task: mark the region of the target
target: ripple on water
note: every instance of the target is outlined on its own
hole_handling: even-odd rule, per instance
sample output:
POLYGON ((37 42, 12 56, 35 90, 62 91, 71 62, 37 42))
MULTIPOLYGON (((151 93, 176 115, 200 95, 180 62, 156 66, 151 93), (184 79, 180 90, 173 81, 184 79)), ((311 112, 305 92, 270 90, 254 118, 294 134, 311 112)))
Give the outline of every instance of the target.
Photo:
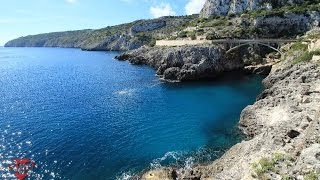
POLYGON ((131 89, 126 88, 115 92, 114 94, 124 96, 133 96, 137 91, 137 89, 133 89, 135 88, 131 89))

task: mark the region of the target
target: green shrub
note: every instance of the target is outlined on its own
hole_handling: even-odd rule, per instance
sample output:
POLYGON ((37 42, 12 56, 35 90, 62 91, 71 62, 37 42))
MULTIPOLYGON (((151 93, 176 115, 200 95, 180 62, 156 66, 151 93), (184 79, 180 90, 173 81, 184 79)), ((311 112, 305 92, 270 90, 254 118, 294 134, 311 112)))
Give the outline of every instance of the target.
POLYGON ((206 39, 209 40, 213 40, 219 38, 219 37, 216 33, 212 32, 210 34, 209 32, 206 36, 206 39))
POLYGON ((317 34, 311 34, 306 36, 306 39, 320 39, 320 34, 316 33, 317 34))
POLYGON ((258 163, 254 163, 252 166, 256 174, 260 177, 265 173, 270 171, 274 171, 275 169, 274 164, 275 166, 275 163, 266 158, 261 158, 258 163))
POLYGON ((261 158, 263 159, 260 159, 259 163, 261 167, 261 169, 265 172, 269 171, 273 171, 274 169, 274 162, 270 161, 266 158, 261 158))
POLYGON ((224 19, 220 19, 218 20, 217 20, 211 23, 212 26, 223 26, 227 25, 228 21, 229 20, 224 19))
POLYGON ((306 51, 308 49, 308 45, 306 44, 301 43, 303 42, 297 42, 295 43, 291 46, 290 50, 295 51, 306 51))
POLYGON ((274 152, 272 161, 275 163, 279 162, 280 161, 284 161, 286 158, 284 154, 280 153, 275 153, 274 152))
POLYGON ((196 32, 197 35, 203 35, 205 33, 204 30, 205 29, 198 29, 196 32))
POLYGON ((167 39, 172 40, 176 40, 177 38, 177 36, 171 36, 167 39))
POLYGON ((226 16, 228 16, 228 18, 232 18, 236 17, 236 14, 232 13, 230 13, 226 16))
POLYGON ((312 58, 314 54, 312 53, 314 52, 306 52, 302 53, 298 58, 297 56, 297 59, 292 63, 295 64, 306 62, 309 62, 312 58))
POLYGON ((318 180, 318 179, 320 176, 320 174, 315 171, 310 171, 309 173, 304 176, 304 180, 318 180))
POLYGON ((246 13, 242 14, 241 13, 241 18, 250 18, 250 15, 246 13))
POLYGON ((282 176, 281 180, 290 180, 290 177, 286 175, 284 176, 282 176))
POLYGON ((319 56, 320 54, 320 50, 315 50, 317 51, 313 51, 309 52, 313 55, 315 55, 319 56))
POLYGON ((190 31, 192 32, 188 32, 187 35, 187 36, 191 38, 191 40, 195 40, 196 39, 196 35, 195 31, 190 31))
POLYGON ((154 39, 152 38, 148 44, 148 46, 153 47, 156 45, 156 39, 154 39))
POLYGON ((181 31, 178 35, 179 38, 183 38, 187 37, 187 32, 185 31, 181 31))

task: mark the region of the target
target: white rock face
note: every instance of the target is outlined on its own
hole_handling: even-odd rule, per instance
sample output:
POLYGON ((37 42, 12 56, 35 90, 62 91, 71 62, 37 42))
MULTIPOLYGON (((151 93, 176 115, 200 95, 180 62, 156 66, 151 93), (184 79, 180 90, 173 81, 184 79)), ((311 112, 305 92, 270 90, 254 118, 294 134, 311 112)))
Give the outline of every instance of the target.
POLYGON ((270 9, 286 5, 290 5, 302 3, 304 1, 302 0, 280 0, 276 1, 270 0, 207 0, 200 14, 200 17, 207 18, 211 16, 233 14, 239 14, 247 10, 270 9))

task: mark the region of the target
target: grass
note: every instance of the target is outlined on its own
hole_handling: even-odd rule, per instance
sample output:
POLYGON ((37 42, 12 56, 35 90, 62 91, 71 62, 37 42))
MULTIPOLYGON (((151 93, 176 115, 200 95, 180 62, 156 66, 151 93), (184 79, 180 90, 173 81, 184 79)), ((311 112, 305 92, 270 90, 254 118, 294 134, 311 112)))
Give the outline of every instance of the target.
POLYGON ((280 153, 274 153, 273 156, 272 161, 275 163, 286 160, 286 158, 284 154, 280 153))
POLYGON ((305 62, 309 62, 313 57, 315 55, 320 55, 320 50, 312 51, 308 52, 308 45, 301 42, 296 42, 291 46, 289 52, 288 50, 288 54, 292 54, 291 55, 295 52, 299 52, 300 53, 293 62, 293 64, 297 64, 305 62))
POLYGON ((315 171, 311 171, 304 176, 304 180, 318 180, 319 177, 320 179, 320 173, 319 173, 315 171))
POLYGON ((309 34, 311 35, 307 35, 306 38, 307 39, 320 39, 320 34, 309 34))
POLYGON ((282 176, 281 180, 290 180, 290 177, 286 175, 284 176, 282 176))
POLYGON ((293 63, 293 64, 297 64, 305 62, 308 62, 312 59, 313 55, 312 54, 308 52, 306 52, 302 53, 299 57, 297 57, 293 63))
MULTIPOLYGON (((294 160, 291 156, 283 154, 284 153, 274 153, 271 158, 266 158, 264 157, 260 159, 257 163, 253 163, 252 166, 253 169, 255 173, 258 177, 259 179, 263 179, 266 178, 266 173, 271 172, 277 173, 278 174, 280 173, 280 169, 278 169, 276 165, 280 163, 282 163, 291 164, 294 160)), ((290 178, 286 176, 283 176, 282 178, 283 180, 288 179, 290 178)))
POLYGON ((297 58, 293 63, 293 64, 297 64, 311 61, 314 55, 320 55, 320 50, 315 51, 307 52, 307 51, 302 53, 301 55, 297 57, 297 58))
POLYGON ((187 37, 191 38, 191 40, 195 40, 196 38, 196 32, 194 31, 189 32, 187 33, 187 37))
POLYGON ((262 177, 264 173, 271 171, 274 171, 275 169, 274 165, 276 164, 272 161, 271 161, 267 158, 262 158, 257 162, 259 163, 254 163, 252 166, 255 172, 258 176, 258 177, 262 177))
POLYGON ((220 38, 219 37, 219 35, 215 34, 217 33, 211 32, 207 34, 206 37, 207 40, 212 40, 220 38))
POLYGON ((293 44, 290 49, 292 51, 307 51, 308 47, 308 45, 306 44, 301 43, 303 42, 297 42, 293 44))

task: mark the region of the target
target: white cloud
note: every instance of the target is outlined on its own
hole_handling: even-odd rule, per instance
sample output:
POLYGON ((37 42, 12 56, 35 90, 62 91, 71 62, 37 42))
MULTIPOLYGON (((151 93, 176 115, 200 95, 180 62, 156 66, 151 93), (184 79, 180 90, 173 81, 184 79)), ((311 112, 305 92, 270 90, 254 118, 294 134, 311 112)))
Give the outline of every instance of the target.
POLYGON ((176 13, 172 8, 170 4, 166 3, 161 3, 160 5, 154 6, 150 8, 150 13, 151 13, 153 17, 157 18, 159 17, 172 15, 176 15, 176 13))
POLYGON ((206 0, 188 0, 190 1, 186 4, 185 8, 186 12, 187 15, 198 14, 201 10, 202 9, 204 4, 206 0))
POLYGON ((77 0, 65 0, 69 3, 72 4, 76 3, 77 0))

